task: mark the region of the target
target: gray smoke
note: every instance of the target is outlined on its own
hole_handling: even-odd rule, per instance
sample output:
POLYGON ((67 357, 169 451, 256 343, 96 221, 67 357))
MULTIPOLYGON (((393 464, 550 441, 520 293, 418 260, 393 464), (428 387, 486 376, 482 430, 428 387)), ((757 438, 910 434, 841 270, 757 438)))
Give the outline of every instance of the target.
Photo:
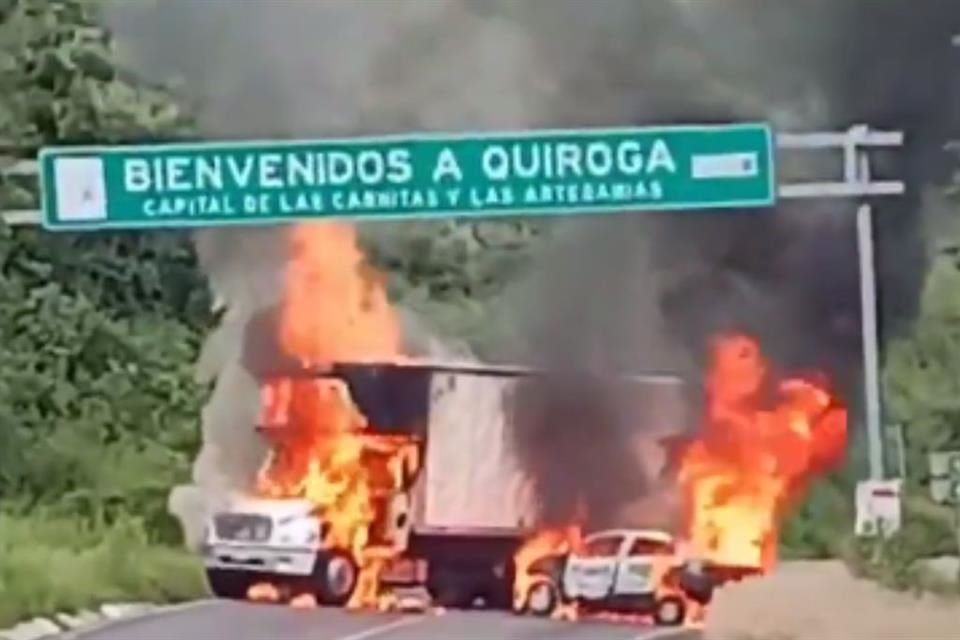
MULTIPOLYGON (((743 1, 651 3, 612 0, 556 1, 551 22, 539 24, 556 60, 568 59, 562 93, 580 85, 584 97, 597 97, 597 109, 570 102, 571 120, 608 123, 711 122, 762 119, 791 130, 841 129, 863 121, 876 128, 905 130, 909 144, 903 153, 882 160, 878 172, 907 180, 907 198, 876 202, 882 340, 903 329, 915 315, 925 264, 923 189, 944 179, 949 168, 942 145, 958 131, 956 56, 950 40, 960 29, 960 4, 946 0, 914 4, 893 0, 812 1, 781 3, 743 1), (594 38, 579 37, 594 29, 594 38)), ((625 371, 673 370, 696 381, 708 337, 722 331, 746 331, 758 337, 777 365, 790 371, 814 369, 828 373, 851 405, 857 407, 860 390, 860 307, 853 203, 840 201, 784 202, 773 211, 694 212, 581 219, 560 229, 563 251, 547 248, 534 278, 520 287, 513 305, 529 303, 520 342, 510 352, 558 366, 625 371)), ((587 515, 594 527, 606 524, 618 501, 623 507, 656 497, 652 486, 629 478, 622 423, 593 391, 562 383, 531 389, 522 399, 529 408, 517 436, 527 465, 536 469, 552 520, 570 520, 583 502, 595 508, 587 515), (587 420, 557 421, 565 413, 587 420), (583 439, 583 422, 589 423, 590 440, 583 439)))
MULTIPOLYGON (((175 81, 197 106, 209 136, 307 136, 411 130, 516 128, 688 121, 703 123, 762 118, 789 129, 837 128, 860 122, 908 130, 909 150, 882 168, 911 180, 911 197, 878 206, 882 328, 888 336, 913 316, 924 263, 918 186, 942 177, 939 147, 957 123, 950 37, 960 30, 960 6, 950 0, 806 0, 792 3, 676 0, 407 0, 391 2, 336 0, 166 0, 154 3, 123 2, 108 15, 132 66, 155 81, 175 81)), ((521 328, 521 344, 503 344, 503 355, 571 369, 697 372, 704 336, 732 326, 754 331, 784 366, 827 368, 854 398, 859 360, 859 311, 851 207, 843 203, 784 204, 774 212, 691 213, 577 220, 560 225, 531 279, 510 305, 521 328)), ((204 416, 204 449, 196 466, 199 487, 234 486, 248 476, 258 450, 244 398, 250 398, 249 358, 240 353, 251 317, 270 306, 284 258, 281 231, 264 230, 198 235, 198 253, 225 308, 224 325, 212 339, 204 359, 217 375, 217 390, 204 416)), ((598 504, 609 487, 630 483, 624 503, 649 493, 651 473, 643 469, 643 481, 624 476, 624 416, 604 390, 583 391, 563 381, 558 388, 531 395, 517 439, 555 517, 572 511, 576 493, 598 504), (583 417, 562 432, 551 421, 569 411, 583 417), (569 457, 591 443, 615 457, 569 457), (570 491, 571 484, 591 487, 589 491, 570 491)))
MULTIPOLYGON (((512 21, 473 10, 473 4, 459 0, 419 0, 390 3, 319 0, 165 0, 161 3, 115 3, 106 15, 131 66, 152 81, 175 85, 197 108, 204 133, 212 137, 298 137, 419 130, 490 129, 536 125, 553 98, 550 76, 524 32, 512 21)), ((189 544, 196 545, 204 517, 234 490, 249 487, 263 455, 263 445, 253 431, 257 405, 256 374, 282 365, 271 322, 288 249, 284 230, 278 229, 207 231, 196 235, 197 252, 223 314, 222 326, 209 338, 200 365, 200 375, 217 383, 203 416, 203 445, 194 469, 193 485, 174 490, 170 508, 183 521, 189 544)), ((406 311, 402 315, 411 352, 445 355, 450 346, 433 338, 422 321, 406 311)))

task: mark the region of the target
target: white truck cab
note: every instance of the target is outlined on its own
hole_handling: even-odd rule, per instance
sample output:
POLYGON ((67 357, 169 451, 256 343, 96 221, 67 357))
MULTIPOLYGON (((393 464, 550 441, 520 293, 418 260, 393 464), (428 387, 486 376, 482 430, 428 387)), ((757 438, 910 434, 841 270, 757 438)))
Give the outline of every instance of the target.
POLYGON ((324 549, 322 543, 325 534, 323 521, 316 515, 314 505, 306 499, 268 499, 239 496, 232 499, 227 508, 214 514, 207 525, 203 547, 204 563, 211 589, 217 597, 244 598, 251 585, 278 577, 301 590, 315 593, 322 601, 332 604, 344 604, 353 591, 358 578, 358 567, 349 555, 324 549))

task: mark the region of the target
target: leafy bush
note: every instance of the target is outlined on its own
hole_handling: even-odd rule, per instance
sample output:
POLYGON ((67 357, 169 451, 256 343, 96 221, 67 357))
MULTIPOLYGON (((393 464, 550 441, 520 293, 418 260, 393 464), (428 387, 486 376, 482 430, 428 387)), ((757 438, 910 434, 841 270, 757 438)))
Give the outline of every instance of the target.
MULTIPOLYGON (((9 228, 0 223, 0 628, 27 616, 83 607, 113 599, 179 600, 204 593, 197 560, 169 545, 179 544, 179 532, 165 510, 168 487, 186 477, 197 439, 199 412, 205 390, 194 383, 191 369, 208 316, 207 295, 185 233, 51 234, 36 228, 9 228)), ((6 155, 32 159, 40 145, 143 140, 182 136, 189 131, 188 122, 169 94, 134 83, 119 70, 110 38, 98 25, 96 0, 20 1, 0 2, 0 145, 6 155)), ((0 177, 0 208, 36 207, 36 180, 0 177)))
POLYGON ((843 550, 844 541, 849 538, 852 532, 853 510, 853 482, 849 477, 849 471, 819 482, 813 486, 810 492, 788 519, 782 532, 780 541, 781 553, 784 559, 822 559, 838 557, 843 550))
POLYGON ((153 543, 142 520, 127 518, 106 527, 75 517, 67 518, 38 513, 28 517, 0 513, 0 627, 8 626, 27 617, 65 611, 75 611, 109 601, 141 600, 155 602, 176 602, 204 596, 205 588, 200 560, 182 550, 153 543))

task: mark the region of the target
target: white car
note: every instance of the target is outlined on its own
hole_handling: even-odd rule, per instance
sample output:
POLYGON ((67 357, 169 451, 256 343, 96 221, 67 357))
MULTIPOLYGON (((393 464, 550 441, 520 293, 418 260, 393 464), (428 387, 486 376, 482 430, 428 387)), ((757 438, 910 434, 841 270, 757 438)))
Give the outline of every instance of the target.
POLYGON ((652 615, 659 625, 679 625, 685 621, 690 597, 682 584, 681 573, 697 571, 695 564, 687 562, 677 550, 674 538, 663 531, 619 529, 599 532, 587 537, 581 550, 563 557, 543 558, 530 569, 537 576, 531 583, 525 602, 525 610, 535 615, 549 615, 563 602, 573 602, 582 610, 599 610, 652 615))

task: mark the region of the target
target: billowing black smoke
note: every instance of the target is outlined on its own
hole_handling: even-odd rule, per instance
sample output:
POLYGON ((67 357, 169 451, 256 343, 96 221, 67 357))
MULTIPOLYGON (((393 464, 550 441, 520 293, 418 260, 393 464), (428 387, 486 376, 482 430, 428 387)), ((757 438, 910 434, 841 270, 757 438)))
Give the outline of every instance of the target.
MULTIPOLYGON (((840 129, 859 122, 907 131, 909 148, 885 161, 878 171, 908 180, 908 197, 877 203, 881 328, 886 339, 914 316, 924 262, 921 198, 924 187, 942 180, 948 171, 941 148, 957 126, 954 34, 960 33, 960 5, 954 0, 699 0, 406 0, 397 3, 342 0, 176 0, 139 4, 116 0, 107 14, 133 67, 153 80, 174 80, 200 109, 200 120, 209 134, 253 137, 434 129, 486 129, 768 119, 783 129, 804 130, 840 129)), ((859 365, 859 297, 851 203, 783 203, 777 210, 590 218, 563 224, 509 311, 523 338, 503 355, 570 370, 699 372, 705 337, 735 327, 759 335, 767 352, 784 367, 826 369, 856 405, 859 365)), ((613 399, 605 385, 565 379, 525 395, 517 438, 552 518, 562 518, 584 502, 597 522, 608 520, 617 505, 655 490, 655 469, 629 466, 638 425, 650 410, 613 399)), ((211 342, 210 368, 219 371, 219 392, 205 415, 205 448, 197 465, 196 482, 207 491, 235 485, 255 467, 233 463, 236 458, 255 460, 255 448, 237 445, 251 434, 253 380, 233 349, 254 314, 273 303, 275 275, 284 265, 281 233, 248 231, 233 235, 215 229, 198 249, 227 308, 225 328, 211 342)))
MULTIPOLYGON (((773 210, 644 214, 574 220, 558 230, 559 241, 545 252, 534 280, 524 286, 517 303, 526 313, 520 352, 549 366, 617 372, 674 371, 695 382, 701 373, 707 338, 722 332, 743 330, 759 338, 767 354, 781 370, 826 372, 853 409, 859 405, 861 364, 860 296, 854 201, 783 201, 773 210)), ((875 174, 906 180, 907 197, 875 201, 881 342, 908 327, 916 312, 926 261, 923 206, 924 190, 942 183, 951 169, 943 146, 958 130, 957 51, 951 40, 960 30, 960 4, 946 0, 910 4, 899 0, 816 0, 788 4, 730 0, 671 19, 692 26, 702 38, 685 43, 709 78, 663 79, 643 63, 638 46, 622 45, 634 57, 630 63, 617 56, 603 102, 634 105, 633 122, 710 122, 767 119, 796 131, 839 130, 858 123, 906 132, 908 147, 875 163, 875 174), (712 82, 726 83, 734 91, 697 92, 712 82), (657 99, 636 100, 645 93, 657 93, 657 99)), ((603 394, 582 385, 538 385, 526 390, 516 436, 526 465, 533 471, 551 520, 573 519, 586 502, 591 525, 604 525, 618 501, 621 508, 649 492, 649 482, 630 481, 623 472, 630 441, 623 427, 624 416, 605 406, 603 394)), ((633 19, 642 34, 643 8, 619 16, 626 23, 633 19)), ((662 16, 673 34, 680 29, 662 16)))

